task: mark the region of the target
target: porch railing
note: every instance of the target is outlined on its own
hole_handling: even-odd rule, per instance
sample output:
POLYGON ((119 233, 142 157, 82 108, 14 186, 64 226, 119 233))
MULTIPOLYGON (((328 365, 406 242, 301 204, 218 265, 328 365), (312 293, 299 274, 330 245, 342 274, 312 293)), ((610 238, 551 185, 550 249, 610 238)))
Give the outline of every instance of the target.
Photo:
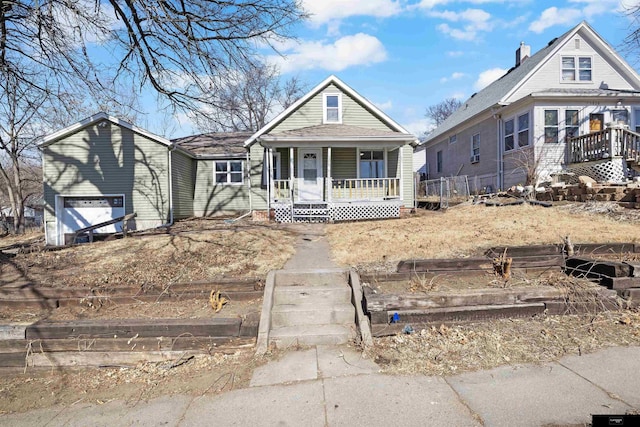
POLYGON ((333 179, 331 185, 331 192, 332 200, 352 200, 373 199, 400 198, 400 182, 399 178, 373 178, 371 179, 333 179))
POLYGON ((614 157, 623 157, 629 160, 637 160, 640 155, 640 134, 624 128, 616 127, 611 127, 600 131, 594 132, 569 139, 568 143, 569 155, 569 163, 577 163, 604 159, 614 157))
POLYGON ((272 182, 272 196, 271 196, 273 200, 291 200, 292 196, 291 181, 287 179, 281 179, 275 180, 275 178, 272 182))

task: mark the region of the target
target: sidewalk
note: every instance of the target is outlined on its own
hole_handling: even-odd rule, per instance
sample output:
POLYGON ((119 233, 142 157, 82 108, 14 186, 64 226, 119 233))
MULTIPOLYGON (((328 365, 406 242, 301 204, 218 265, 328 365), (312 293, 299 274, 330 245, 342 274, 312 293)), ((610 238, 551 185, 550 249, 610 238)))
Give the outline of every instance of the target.
POLYGON ((274 426, 370 426, 375 425, 408 426, 442 425, 453 426, 507 426, 576 425, 589 422, 592 414, 623 414, 640 406, 640 347, 621 347, 605 349, 589 355, 566 357, 557 362, 537 366, 529 365, 506 366, 491 370, 446 377, 406 376, 390 376, 377 373, 372 361, 362 360, 357 352, 347 347, 319 347, 288 353, 281 359, 256 370, 251 387, 214 396, 192 397, 182 395, 167 396, 132 406, 116 401, 100 406, 79 404, 74 407, 39 410, 26 413, 0 416, 0 425, 5 426, 128 426, 132 425, 149 426, 159 425, 178 426, 274 426))

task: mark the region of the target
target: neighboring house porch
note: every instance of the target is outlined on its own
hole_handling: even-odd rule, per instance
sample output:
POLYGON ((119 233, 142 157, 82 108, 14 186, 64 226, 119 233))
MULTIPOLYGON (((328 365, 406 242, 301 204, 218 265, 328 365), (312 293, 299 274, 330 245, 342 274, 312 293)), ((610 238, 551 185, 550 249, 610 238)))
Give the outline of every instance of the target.
POLYGON ((567 144, 568 156, 568 170, 580 175, 586 175, 598 181, 623 182, 629 177, 629 169, 640 172, 640 133, 631 131, 625 126, 614 126, 601 130, 582 135, 569 139, 567 144))

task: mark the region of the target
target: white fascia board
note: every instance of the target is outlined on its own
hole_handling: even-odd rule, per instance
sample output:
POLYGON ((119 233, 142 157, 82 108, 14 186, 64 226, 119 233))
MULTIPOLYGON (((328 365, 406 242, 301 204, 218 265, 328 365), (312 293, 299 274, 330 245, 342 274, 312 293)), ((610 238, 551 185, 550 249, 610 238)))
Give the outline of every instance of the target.
POLYGON ((49 145, 67 136, 94 124, 102 120, 107 120, 112 123, 120 126, 142 135, 166 146, 171 146, 172 144, 168 139, 154 134, 144 129, 139 128, 128 122, 118 118, 111 116, 104 112, 100 112, 68 127, 58 131, 43 138, 42 142, 38 144, 41 147, 49 145))

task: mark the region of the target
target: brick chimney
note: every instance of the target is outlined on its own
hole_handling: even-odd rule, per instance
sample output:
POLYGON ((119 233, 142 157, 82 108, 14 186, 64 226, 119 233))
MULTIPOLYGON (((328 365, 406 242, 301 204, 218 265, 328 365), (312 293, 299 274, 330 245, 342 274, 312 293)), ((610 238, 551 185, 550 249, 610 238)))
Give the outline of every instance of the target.
POLYGON ((531 47, 527 45, 526 46, 524 42, 520 42, 520 46, 516 51, 516 61, 515 66, 517 67, 527 59, 531 54, 531 47))

